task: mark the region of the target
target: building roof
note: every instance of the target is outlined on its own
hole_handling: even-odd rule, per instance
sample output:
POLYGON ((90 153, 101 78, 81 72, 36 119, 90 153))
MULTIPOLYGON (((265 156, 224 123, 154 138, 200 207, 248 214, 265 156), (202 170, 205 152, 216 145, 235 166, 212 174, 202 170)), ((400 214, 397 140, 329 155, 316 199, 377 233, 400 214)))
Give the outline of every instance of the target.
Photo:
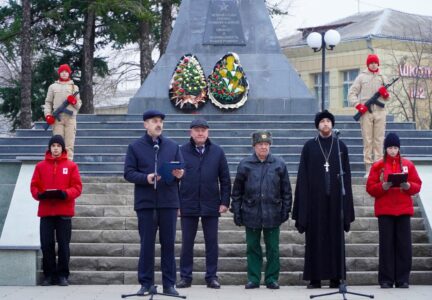
POLYGON ((314 30, 316 31, 334 28, 340 33, 342 41, 348 41, 371 38, 372 39, 392 39, 408 41, 432 42, 432 16, 426 16, 407 13, 391 9, 386 9, 378 11, 364 12, 349 16, 326 24, 322 26, 297 29, 302 33, 297 33, 280 40, 280 44, 282 48, 303 46, 306 45, 306 35, 314 30))

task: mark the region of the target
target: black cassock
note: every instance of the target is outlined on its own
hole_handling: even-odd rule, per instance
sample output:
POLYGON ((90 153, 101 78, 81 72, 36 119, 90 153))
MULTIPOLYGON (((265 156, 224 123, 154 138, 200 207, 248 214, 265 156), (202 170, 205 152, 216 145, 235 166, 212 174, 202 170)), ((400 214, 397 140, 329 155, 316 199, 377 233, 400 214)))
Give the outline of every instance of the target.
MULTIPOLYGON (((328 138, 317 137, 306 142, 302 150, 300 163, 297 178, 293 211, 293 219, 296 220, 295 225, 298 230, 306 233, 305 260, 303 278, 305 280, 341 279, 341 248, 340 219, 340 182, 338 178, 339 170, 339 163, 337 151, 337 140, 332 136, 328 138), (331 147, 331 151, 328 161, 329 167, 326 173, 324 154, 328 156, 331 147)), ((348 150, 345 144, 340 140, 340 148, 342 155, 342 166, 345 173, 344 180, 346 195, 344 199, 344 231, 349 231, 350 223, 354 221, 354 211, 348 150)))

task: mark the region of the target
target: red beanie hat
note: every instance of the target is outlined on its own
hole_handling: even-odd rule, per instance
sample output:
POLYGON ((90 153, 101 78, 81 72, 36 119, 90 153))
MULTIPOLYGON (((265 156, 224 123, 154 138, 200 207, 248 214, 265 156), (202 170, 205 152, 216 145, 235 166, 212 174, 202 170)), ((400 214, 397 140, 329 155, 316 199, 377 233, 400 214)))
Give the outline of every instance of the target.
POLYGON ((380 65, 378 56, 375 54, 369 54, 366 61, 366 65, 368 66, 372 63, 374 63, 378 64, 378 66, 380 65))
POLYGON ((58 69, 58 74, 59 74, 64 71, 68 72, 70 74, 72 73, 71 69, 68 64, 62 64, 58 69))

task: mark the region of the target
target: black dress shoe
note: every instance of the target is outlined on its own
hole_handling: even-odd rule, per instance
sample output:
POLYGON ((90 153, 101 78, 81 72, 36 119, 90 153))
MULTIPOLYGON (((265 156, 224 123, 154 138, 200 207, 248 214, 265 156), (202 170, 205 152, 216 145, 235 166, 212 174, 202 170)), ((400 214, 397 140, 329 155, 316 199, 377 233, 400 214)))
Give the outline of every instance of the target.
POLYGON ((163 293, 166 294, 171 295, 178 296, 179 294, 173 286, 168 286, 170 287, 163 287, 163 293))
POLYGON ((393 284, 387 283, 388 282, 384 282, 380 284, 380 287, 384 289, 391 288, 393 288, 393 284))
POLYGON ((45 277, 43 281, 41 283, 42 286, 49 286, 53 285, 53 281, 52 277, 48 276, 46 277, 45 277))
POLYGON ((396 288, 409 288, 409 283, 405 282, 401 283, 396 283, 396 288))
POLYGON ((221 286, 217 279, 214 279, 212 280, 207 283, 207 287, 210 288, 216 289, 220 289, 221 286))
POLYGON ((140 296, 147 294, 149 294, 152 288, 153 287, 149 286, 142 285, 140 289, 136 294, 140 296))
POLYGON ((267 283, 266 286, 268 289, 279 289, 280 287, 278 283, 276 282, 270 282, 272 283, 267 283))
POLYGON ((251 282, 249 282, 245 285, 245 289, 252 289, 259 288, 260 286, 259 284, 251 282))
POLYGON ((60 276, 58 281, 58 285, 61 286, 68 286, 69 284, 68 279, 66 277, 62 276, 60 276))
POLYGON ((316 289, 321 288, 321 281, 319 280, 311 280, 309 284, 307 285, 307 289, 316 289))
POLYGON ((182 279, 176 283, 176 288, 187 288, 191 287, 191 282, 186 281, 185 279, 182 279))
POLYGON ((329 288, 339 288, 340 282, 340 280, 338 279, 331 279, 330 281, 329 288))

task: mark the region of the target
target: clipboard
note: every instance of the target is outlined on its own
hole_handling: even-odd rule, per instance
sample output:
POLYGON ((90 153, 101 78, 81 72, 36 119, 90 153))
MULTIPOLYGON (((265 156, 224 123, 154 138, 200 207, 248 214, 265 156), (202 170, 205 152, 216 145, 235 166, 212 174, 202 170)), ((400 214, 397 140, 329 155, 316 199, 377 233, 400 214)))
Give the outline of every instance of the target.
POLYGON ((392 182, 392 187, 399 187, 401 183, 406 182, 407 182, 408 174, 406 173, 392 173, 394 174, 389 174, 388 177, 387 181, 390 182, 392 182))
POLYGON ((163 179, 166 183, 170 183, 174 181, 175 177, 172 175, 172 171, 175 169, 184 169, 184 163, 179 161, 172 161, 168 162, 164 162, 161 166, 158 171, 158 175, 162 177, 160 178, 163 179))

